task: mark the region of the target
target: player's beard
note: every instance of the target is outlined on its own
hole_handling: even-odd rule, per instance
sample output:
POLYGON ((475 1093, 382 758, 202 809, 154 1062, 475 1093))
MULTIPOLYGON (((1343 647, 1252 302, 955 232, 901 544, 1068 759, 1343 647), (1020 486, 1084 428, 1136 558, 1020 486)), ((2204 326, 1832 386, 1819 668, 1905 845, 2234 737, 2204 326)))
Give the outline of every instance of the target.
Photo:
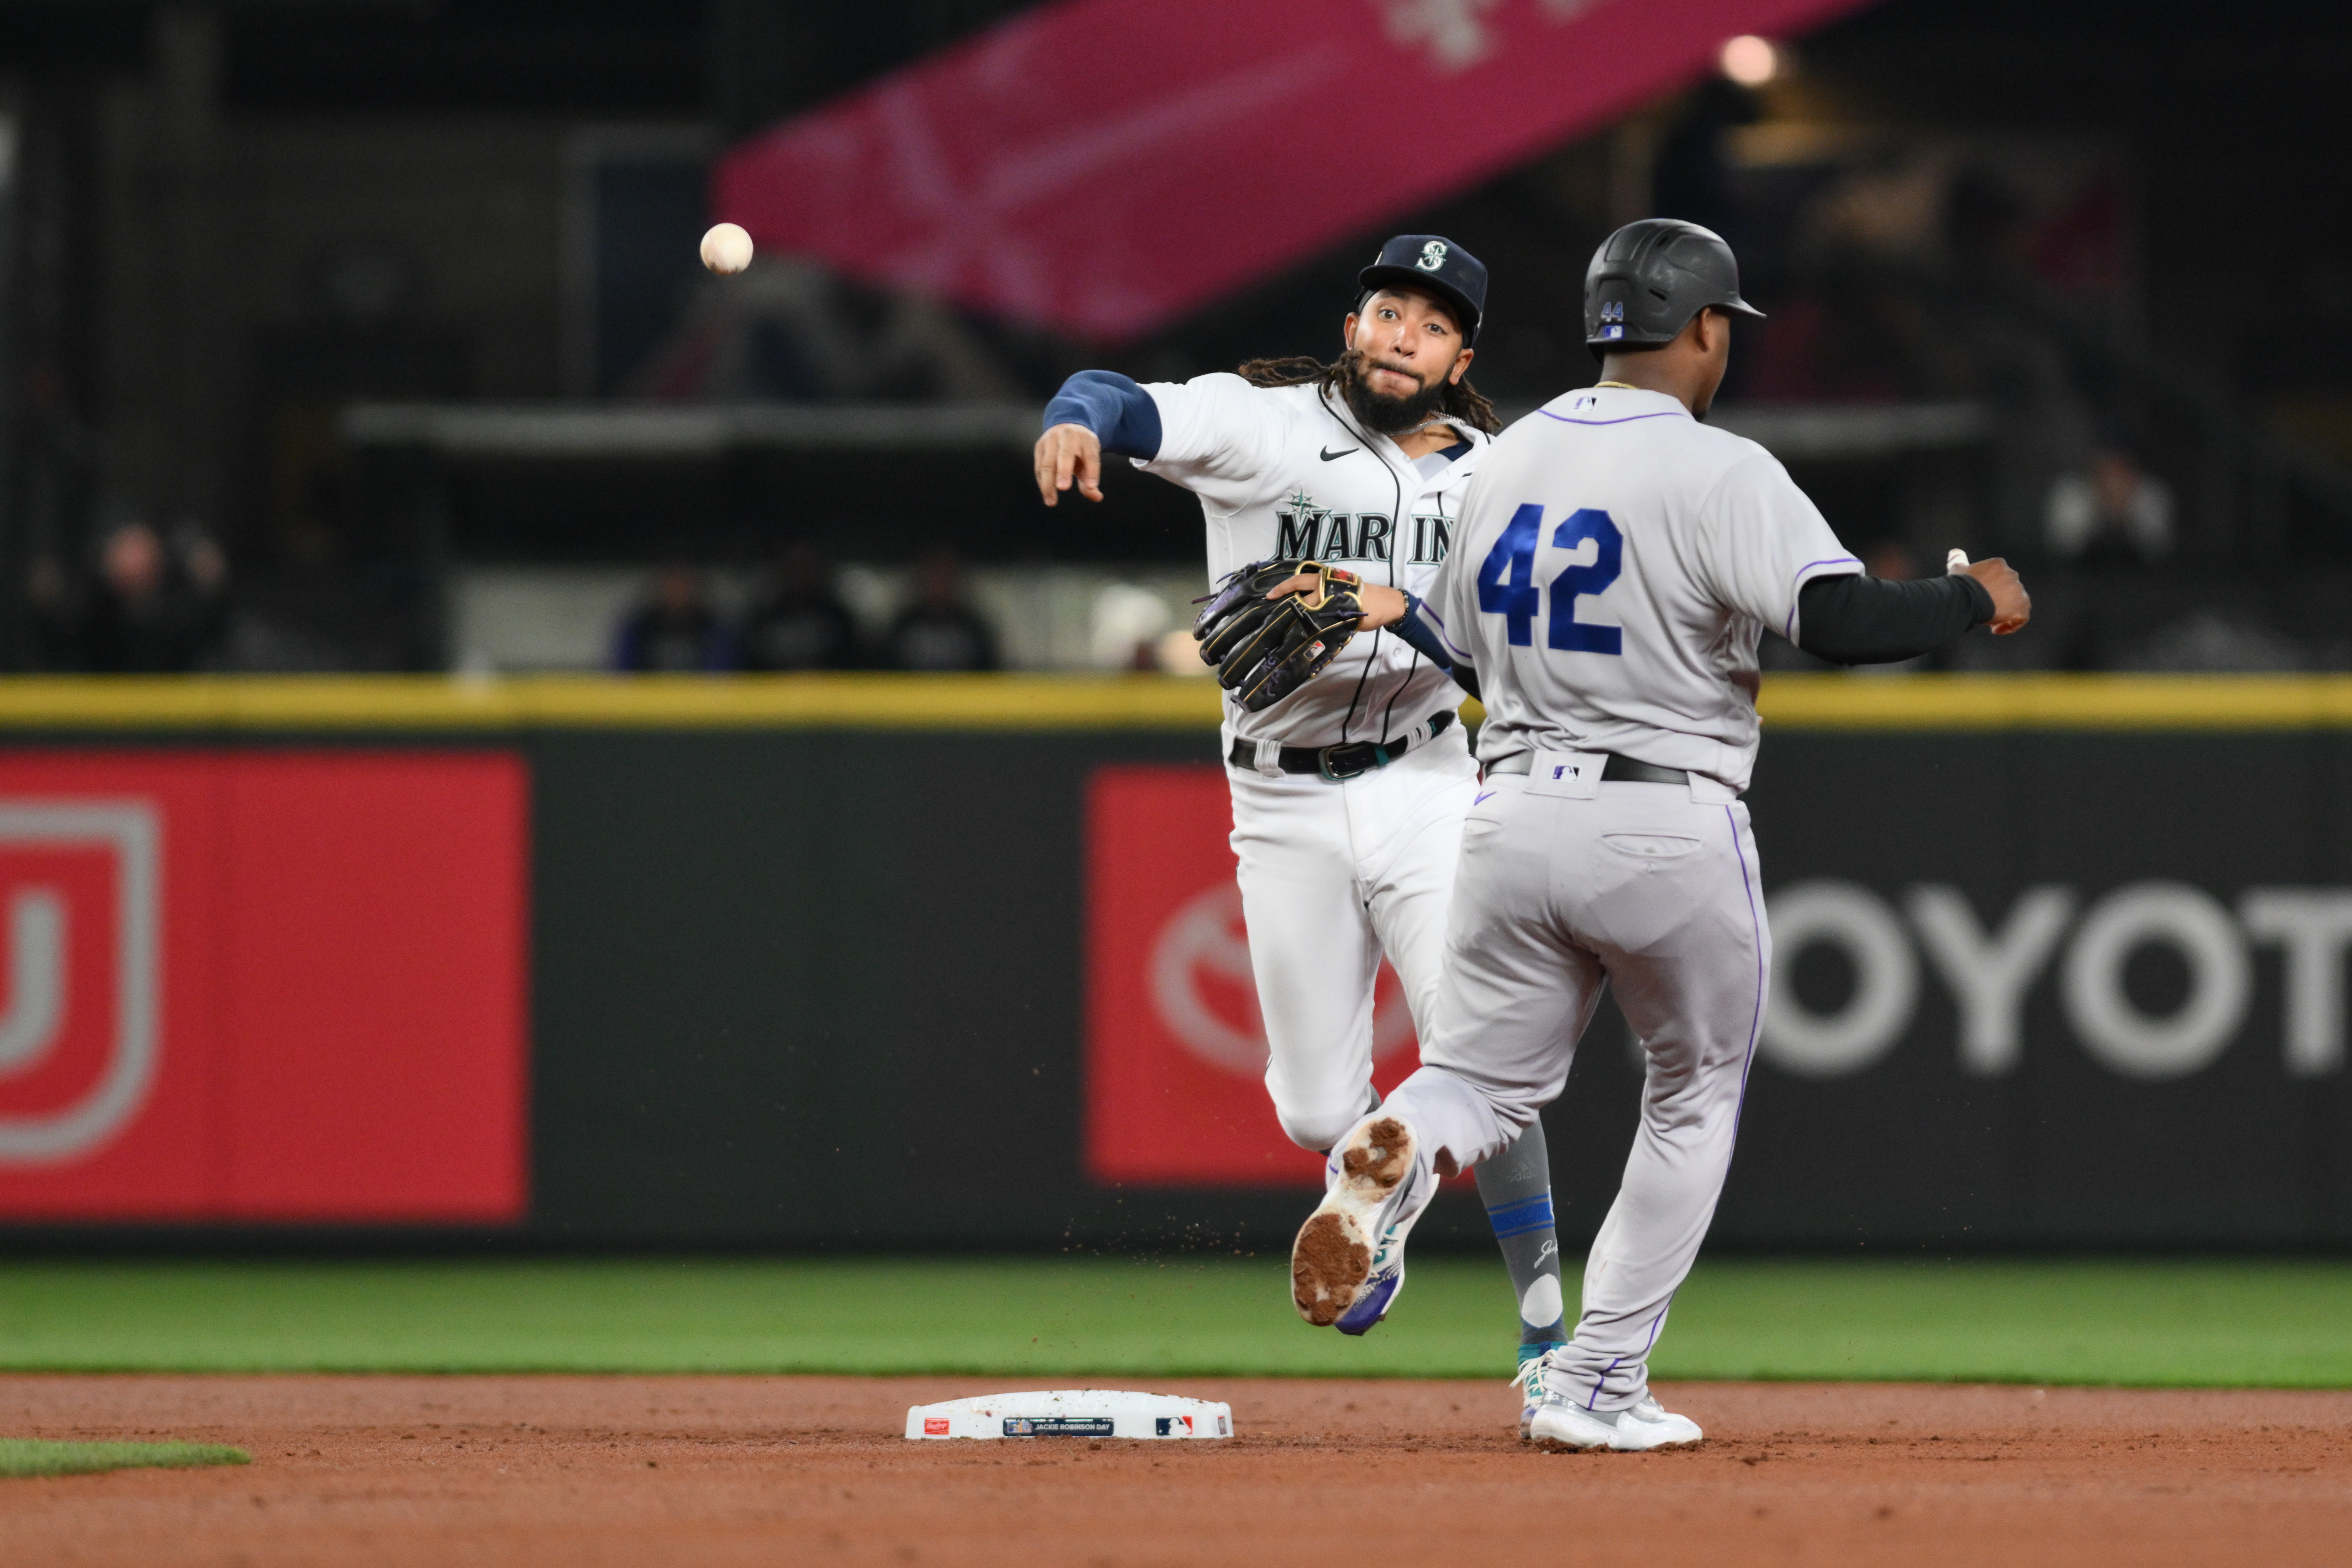
POLYGON ((1367 380, 1365 358, 1360 351, 1350 349, 1342 353, 1339 385, 1349 406, 1368 431, 1394 436, 1420 427, 1438 410, 1449 385, 1444 379, 1403 397, 1391 397, 1374 391, 1367 380))

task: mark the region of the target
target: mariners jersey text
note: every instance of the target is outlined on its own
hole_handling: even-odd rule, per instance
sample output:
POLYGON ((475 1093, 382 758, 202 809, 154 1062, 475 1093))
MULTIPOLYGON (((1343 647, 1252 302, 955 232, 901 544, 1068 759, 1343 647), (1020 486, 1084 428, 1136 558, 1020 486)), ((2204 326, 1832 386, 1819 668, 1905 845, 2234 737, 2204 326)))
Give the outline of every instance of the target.
MULTIPOLYGON (((1264 388, 1220 373, 1184 383, 1147 384, 1160 416, 1163 437, 1157 456, 1136 465, 1193 491, 1203 509, 1210 581, 1257 560, 1296 558, 1343 563, 1373 581, 1423 595, 1453 548, 1461 498, 1488 444, 1483 433, 1466 430, 1449 450, 1414 459, 1388 437, 1366 431, 1340 398, 1312 384, 1264 388)), ((1309 747, 1394 736, 1459 703, 1462 695, 1449 676, 1390 634, 1359 634, 1333 664, 1299 691, 1256 715, 1227 703, 1227 727, 1235 737, 1309 747)))
POLYGON ((1433 513, 1413 514, 1400 530, 1390 516, 1374 511, 1358 515, 1317 508, 1313 497, 1302 491, 1292 495, 1286 505, 1276 510, 1277 534, 1274 553, 1276 557, 1387 562, 1402 559, 1412 565, 1433 566, 1444 561, 1451 541, 1454 519, 1433 513))

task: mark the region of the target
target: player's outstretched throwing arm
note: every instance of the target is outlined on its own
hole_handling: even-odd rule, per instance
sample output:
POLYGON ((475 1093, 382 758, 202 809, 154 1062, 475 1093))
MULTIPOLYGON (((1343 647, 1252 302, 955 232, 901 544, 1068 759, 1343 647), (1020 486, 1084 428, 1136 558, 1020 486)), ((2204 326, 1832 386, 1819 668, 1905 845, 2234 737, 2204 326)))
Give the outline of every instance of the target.
POLYGON ((1153 397, 1130 378, 1112 372, 1091 370, 1073 374, 1047 406, 1045 431, 1034 447, 1034 470, 1042 499, 1046 506, 1057 505, 1059 495, 1074 486, 1088 500, 1099 501, 1103 453, 1150 460, 1159 455, 1163 437, 1161 416, 1153 397))
POLYGON ((1089 500, 1099 501, 1104 455, 1124 457, 1195 494, 1217 516, 1266 502, 1297 485, 1295 447, 1304 423, 1297 388, 1286 398, 1253 386, 1238 375, 1215 372, 1181 384, 1158 383, 1146 386, 1113 371, 1088 370, 1071 376, 1046 406, 1044 432, 1034 447, 1034 469, 1041 498, 1049 507, 1072 488, 1089 500))

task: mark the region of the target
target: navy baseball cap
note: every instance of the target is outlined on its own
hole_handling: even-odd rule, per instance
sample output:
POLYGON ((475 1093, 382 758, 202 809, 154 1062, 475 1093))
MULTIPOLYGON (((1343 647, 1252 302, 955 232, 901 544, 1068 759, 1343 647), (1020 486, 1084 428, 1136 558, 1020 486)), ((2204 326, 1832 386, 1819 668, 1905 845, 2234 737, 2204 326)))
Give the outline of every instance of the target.
POLYGON ((1429 235, 1401 235, 1385 241, 1373 262, 1360 273, 1360 284, 1368 291, 1392 286, 1416 287, 1437 295, 1455 310, 1466 343, 1475 343, 1484 310, 1488 280, 1486 267, 1465 248, 1443 237, 1429 235))

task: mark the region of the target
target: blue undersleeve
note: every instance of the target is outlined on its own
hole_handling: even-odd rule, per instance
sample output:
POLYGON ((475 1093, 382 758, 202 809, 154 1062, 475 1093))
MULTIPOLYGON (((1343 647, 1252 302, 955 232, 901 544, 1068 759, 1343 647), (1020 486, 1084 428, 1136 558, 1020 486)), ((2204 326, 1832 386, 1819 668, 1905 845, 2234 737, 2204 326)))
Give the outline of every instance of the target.
POLYGON ((1148 392, 1128 376, 1107 371, 1088 370, 1072 375, 1045 407, 1044 427, 1067 423, 1081 425, 1097 435, 1105 453, 1150 460, 1159 454, 1163 434, 1158 406, 1148 392))

